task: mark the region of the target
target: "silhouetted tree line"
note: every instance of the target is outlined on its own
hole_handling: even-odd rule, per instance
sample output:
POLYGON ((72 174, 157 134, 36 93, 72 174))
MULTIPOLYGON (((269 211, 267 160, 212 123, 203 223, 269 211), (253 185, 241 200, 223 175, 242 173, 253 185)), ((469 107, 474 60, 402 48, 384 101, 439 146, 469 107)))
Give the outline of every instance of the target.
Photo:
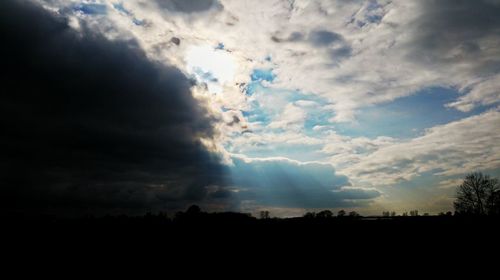
MULTIPOLYGON (((354 211, 348 212, 342 209, 335 213, 328 209, 317 212, 307 212, 302 217, 290 218, 281 218, 271 217, 271 213, 266 210, 260 212, 258 217, 253 217, 250 213, 222 212, 209 213, 203 211, 198 205, 192 205, 185 211, 181 211, 172 216, 164 212, 154 214, 150 212, 140 216, 104 216, 100 217, 88 216, 77 219, 64 219, 64 223, 84 224, 93 225, 134 225, 138 224, 156 226, 197 225, 220 225, 229 226, 233 225, 288 224, 298 225, 307 223, 334 224, 338 222, 389 221, 430 221, 459 220, 464 218, 469 219, 486 218, 500 215, 500 188, 498 180, 481 173, 471 173, 466 176, 462 184, 457 187, 456 199, 454 203, 455 213, 450 211, 431 216, 427 213, 421 215, 418 210, 413 210, 399 214, 394 211, 384 211, 381 216, 373 216, 365 217, 354 211)), ((62 221, 52 217, 42 217, 43 221, 53 223, 62 221)), ((14 217, 5 218, 18 223, 27 220, 14 217)))

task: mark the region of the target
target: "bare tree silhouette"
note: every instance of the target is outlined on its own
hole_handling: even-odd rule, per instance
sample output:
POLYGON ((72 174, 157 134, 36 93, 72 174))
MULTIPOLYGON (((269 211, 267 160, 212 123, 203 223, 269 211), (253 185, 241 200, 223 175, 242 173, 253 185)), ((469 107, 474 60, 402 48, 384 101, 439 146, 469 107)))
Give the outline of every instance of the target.
POLYGON ((499 213, 500 201, 500 187, 497 179, 492 178, 488 175, 485 175, 480 172, 467 174, 462 184, 457 188, 457 197, 454 203, 454 207, 457 214, 468 215, 493 215, 499 213))

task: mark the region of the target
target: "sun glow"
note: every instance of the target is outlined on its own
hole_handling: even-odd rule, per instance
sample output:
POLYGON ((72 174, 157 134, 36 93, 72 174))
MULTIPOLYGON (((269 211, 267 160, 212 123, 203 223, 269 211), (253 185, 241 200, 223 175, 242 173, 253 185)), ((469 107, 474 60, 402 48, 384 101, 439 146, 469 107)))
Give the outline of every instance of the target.
POLYGON ((198 81, 206 84, 209 92, 218 94, 221 93, 225 85, 228 85, 233 82, 235 76, 236 66, 235 60, 228 52, 223 49, 211 47, 211 46, 206 45, 204 46, 195 46, 188 49, 185 59, 188 73, 195 76, 198 81))

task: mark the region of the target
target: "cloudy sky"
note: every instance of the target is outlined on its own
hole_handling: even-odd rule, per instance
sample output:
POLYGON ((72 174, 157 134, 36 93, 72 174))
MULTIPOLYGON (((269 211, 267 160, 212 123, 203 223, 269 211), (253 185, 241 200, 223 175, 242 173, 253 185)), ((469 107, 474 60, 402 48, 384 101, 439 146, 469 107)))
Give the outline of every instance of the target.
POLYGON ((87 211, 136 213, 147 210, 175 211, 195 202, 207 210, 257 212, 265 209, 277 216, 292 216, 319 209, 351 209, 367 215, 389 211, 406 212, 414 209, 431 213, 451 210, 456 185, 467 172, 478 171, 500 176, 500 0, 270 0, 262 1, 240 0, 10 0, 0 3, 2 74, 1 120, 4 131, 1 162, 2 207, 15 211, 55 211, 59 213, 79 213, 87 211))

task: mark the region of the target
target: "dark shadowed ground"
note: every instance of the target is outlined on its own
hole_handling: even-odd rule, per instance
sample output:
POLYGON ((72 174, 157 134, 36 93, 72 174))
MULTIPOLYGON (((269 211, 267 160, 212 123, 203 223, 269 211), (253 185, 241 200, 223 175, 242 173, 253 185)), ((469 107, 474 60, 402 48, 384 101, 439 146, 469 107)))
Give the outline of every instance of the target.
POLYGON ((393 246, 399 244, 406 246, 414 246, 423 242, 445 246, 454 245, 457 240, 477 240, 474 242, 497 245, 500 232, 498 228, 498 217, 435 216, 399 217, 376 217, 284 218, 259 219, 243 213, 216 213, 194 212, 189 210, 185 212, 178 212, 172 219, 163 214, 148 214, 144 216, 114 216, 61 219, 46 216, 37 218, 4 217, 5 233, 26 233, 53 238, 85 238, 82 240, 106 240, 114 242, 123 238, 138 241, 142 238, 147 238, 139 242, 161 241, 182 240, 184 245, 209 245, 215 242, 235 242, 244 246, 254 243, 264 244, 268 243, 285 244, 289 242, 332 246, 358 246, 362 244, 381 246, 393 246))

